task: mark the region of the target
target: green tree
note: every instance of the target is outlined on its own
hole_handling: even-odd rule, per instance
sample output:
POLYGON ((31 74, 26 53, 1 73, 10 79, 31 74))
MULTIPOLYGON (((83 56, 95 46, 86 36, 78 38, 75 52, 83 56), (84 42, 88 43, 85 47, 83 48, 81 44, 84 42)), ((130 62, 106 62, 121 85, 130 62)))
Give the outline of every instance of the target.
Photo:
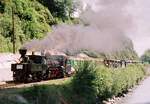
POLYGON ((148 62, 150 65, 150 49, 149 49, 147 50, 146 50, 144 54, 141 56, 141 60, 145 62, 148 62))
POLYGON ((18 49, 23 43, 32 39, 39 39, 45 36, 47 32, 51 31, 51 25, 55 24, 54 18, 53 17, 50 11, 44 6, 36 0, 1 0, 0 3, 0 37, 4 39, 2 43, 6 42, 5 44, 8 42, 10 42, 10 46, 8 47, 5 45, 3 45, 7 47, 3 49, 1 48, 0 50, 1 52, 6 51, 11 51, 12 48, 8 48, 12 45, 12 40, 13 28, 12 21, 13 23, 12 15, 14 15, 14 19, 15 25, 14 27, 16 40, 16 45, 18 49), (13 9, 14 12, 12 12, 12 7, 13 9))
POLYGON ((37 0, 46 6, 48 7, 48 8, 51 12, 54 17, 59 17, 57 18, 64 20, 62 21, 69 20, 71 18, 71 14, 74 12, 75 6, 75 2, 74 4, 73 0, 37 0))
MULTIPOLYGON (((72 14, 74 9, 74 5, 73 0, 0 0, 0 37, 4 39, 3 43, 4 42, 10 42, 10 45, 12 45, 13 27, 13 22, 12 15, 14 15, 15 26, 14 26, 16 41, 17 50, 24 42, 34 39, 39 39, 43 38, 46 34, 46 33, 51 31, 51 26, 56 24, 64 22, 69 23, 67 22, 72 23, 70 18, 71 12, 72 14), (13 7, 13 11, 12 13, 12 9, 13 7)), ((0 51, 11 51, 11 48, 10 48, 5 45, 7 47, 4 49, 0 49, 0 51)))

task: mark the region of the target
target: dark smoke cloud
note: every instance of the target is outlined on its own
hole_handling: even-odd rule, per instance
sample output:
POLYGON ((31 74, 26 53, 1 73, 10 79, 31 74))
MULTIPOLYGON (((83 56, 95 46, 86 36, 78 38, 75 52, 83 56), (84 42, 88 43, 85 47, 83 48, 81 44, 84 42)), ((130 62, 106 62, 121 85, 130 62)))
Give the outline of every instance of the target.
POLYGON ((126 43, 130 40, 125 36, 126 32, 131 26, 131 21, 130 17, 125 11, 126 5, 128 4, 128 0, 94 0, 92 4, 90 4, 91 0, 82 0, 83 4, 88 6, 89 8, 81 14, 81 19, 86 25, 87 26, 81 25, 64 25, 66 24, 56 26, 53 28, 53 32, 48 34, 43 40, 35 40, 24 45, 24 47, 25 47, 31 50, 45 50, 45 49, 49 50, 54 49, 52 50, 67 51, 65 50, 70 51, 72 52, 80 50, 85 50, 83 49, 101 52, 110 52, 125 49, 126 47, 126 43), (93 6, 95 7, 97 8, 93 8, 93 6))

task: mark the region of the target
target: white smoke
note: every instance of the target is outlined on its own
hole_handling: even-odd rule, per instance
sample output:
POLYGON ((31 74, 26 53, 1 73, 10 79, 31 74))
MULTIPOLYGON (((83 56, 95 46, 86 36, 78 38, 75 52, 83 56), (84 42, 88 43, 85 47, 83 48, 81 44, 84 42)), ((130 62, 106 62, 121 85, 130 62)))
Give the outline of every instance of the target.
POLYGON ((47 37, 46 37, 42 40, 41 41, 35 40, 25 45, 28 49, 42 50, 47 49, 52 49, 62 51, 70 51, 87 50, 91 50, 101 52, 110 52, 125 49, 129 40, 126 36, 127 31, 132 27, 132 21, 126 10, 126 6, 129 4, 128 0, 125 1, 121 0, 93 0, 92 2, 89 0, 83 0, 82 2, 84 11, 82 15, 81 14, 81 19, 86 26, 82 25, 60 25, 53 28, 53 32, 52 33, 48 33, 47 37))

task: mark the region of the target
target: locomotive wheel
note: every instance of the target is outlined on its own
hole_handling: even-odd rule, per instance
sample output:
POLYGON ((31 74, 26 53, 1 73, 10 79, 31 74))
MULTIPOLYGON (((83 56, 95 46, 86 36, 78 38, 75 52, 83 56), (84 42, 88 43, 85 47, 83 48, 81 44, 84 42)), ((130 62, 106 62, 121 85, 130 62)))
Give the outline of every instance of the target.
POLYGON ((43 79, 42 76, 42 72, 38 72, 36 73, 37 81, 41 81, 43 79))
POLYGON ((57 74, 57 78, 64 78, 64 74, 63 70, 59 70, 58 72, 60 73, 57 74))
POLYGON ((15 71, 13 74, 13 78, 15 82, 28 82, 28 76, 26 75, 21 71, 15 71))
POLYGON ((20 74, 17 70, 16 72, 13 72, 13 78, 14 82, 20 82, 20 74))
POLYGON ((43 75, 42 79, 45 80, 50 79, 50 71, 48 69, 44 75, 43 75))
POLYGON ((31 74, 31 81, 34 82, 40 81, 44 79, 43 78, 42 72, 35 72, 31 74))

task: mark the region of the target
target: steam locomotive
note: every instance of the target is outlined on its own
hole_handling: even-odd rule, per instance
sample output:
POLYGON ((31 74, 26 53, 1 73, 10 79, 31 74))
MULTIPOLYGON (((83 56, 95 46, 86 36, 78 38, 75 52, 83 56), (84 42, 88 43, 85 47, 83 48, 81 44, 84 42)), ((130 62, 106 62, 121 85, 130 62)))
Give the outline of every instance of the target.
POLYGON ((67 57, 62 55, 48 55, 50 56, 34 55, 32 52, 32 55, 26 55, 27 49, 20 49, 19 52, 21 55, 20 60, 19 58, 19 63, 11 64, 11 70, 13 73, 13 80, 17 82, 23 82, 38 81, 50 79, 57 78, 62 78, 66 76, 70 76, 75 71, 73 71, 71 66, 67 57))

